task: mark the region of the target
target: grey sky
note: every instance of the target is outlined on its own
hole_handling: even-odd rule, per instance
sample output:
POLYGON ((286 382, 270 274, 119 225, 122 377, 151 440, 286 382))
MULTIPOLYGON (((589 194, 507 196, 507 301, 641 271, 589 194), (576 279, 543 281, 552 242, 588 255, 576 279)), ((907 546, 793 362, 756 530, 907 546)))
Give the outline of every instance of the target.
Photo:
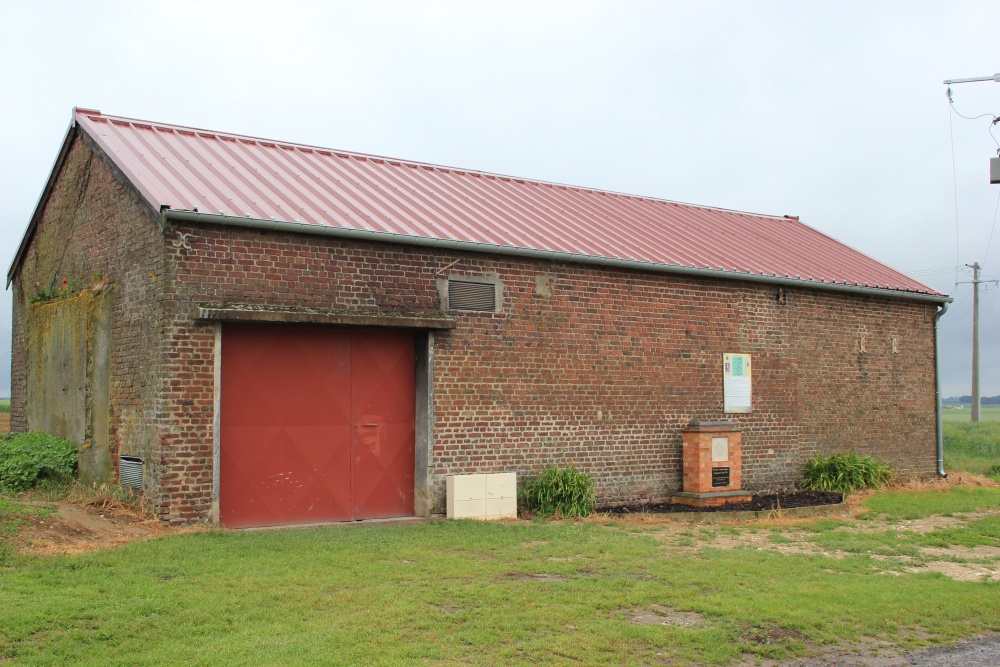
MULTIPOLYGON (((956 228, 948 106, 941 80, 1000 72, 995 33, 1000 21, 1000 2, 525 2, 274 2, 0 2, 0 260, 6 272, 56 155, 75 104, 114 114, 570 183, 762 213, 799 215, 804 222, 899 269, 913 271, 984 260, 1000 188, 988 184, 988 159, 997 155, 987 119, 953 121, 959 220, 956 228)), ((971 289, 945 271, 921 279, 957 298, 942 321, 944 395, 970 393, 971 289)), ((1000 289, 982 294, 983 394, 1000 394, 1000 289)), ((1000 83, 955 86, 955 107, 965 115, 1000 114, 1000 83)), ((0 395, 10 388, 10 291, 0 293, 0 395)), ((985 261, 985 273, 1000 278, 999 231, 985 261)))

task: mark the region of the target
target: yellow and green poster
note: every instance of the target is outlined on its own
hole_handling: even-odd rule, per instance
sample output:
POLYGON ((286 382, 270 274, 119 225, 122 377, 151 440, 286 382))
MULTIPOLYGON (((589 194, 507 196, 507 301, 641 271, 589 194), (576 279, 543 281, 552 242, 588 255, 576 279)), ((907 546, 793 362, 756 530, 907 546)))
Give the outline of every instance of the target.
POLYGON ((751 356, 746 354, 736 354, 728 353, 723 355, 724 399, 724 413, 751 413, 751 356))

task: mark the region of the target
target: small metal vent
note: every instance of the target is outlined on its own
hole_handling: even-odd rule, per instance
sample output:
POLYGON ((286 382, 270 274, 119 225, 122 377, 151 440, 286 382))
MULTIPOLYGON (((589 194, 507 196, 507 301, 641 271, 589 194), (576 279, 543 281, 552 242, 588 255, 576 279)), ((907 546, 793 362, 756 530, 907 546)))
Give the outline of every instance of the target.
POLYGON ((120 482, 121 486, 142 490, 143 486, 143 466, 141 457, 127 456, 120 456, 120 482))
POLYGON ((491 312, 496 312, 496 285, 492 283, 483 283, 449 279, 448 284, 448 306, 450 310, 484 311, 491 312))

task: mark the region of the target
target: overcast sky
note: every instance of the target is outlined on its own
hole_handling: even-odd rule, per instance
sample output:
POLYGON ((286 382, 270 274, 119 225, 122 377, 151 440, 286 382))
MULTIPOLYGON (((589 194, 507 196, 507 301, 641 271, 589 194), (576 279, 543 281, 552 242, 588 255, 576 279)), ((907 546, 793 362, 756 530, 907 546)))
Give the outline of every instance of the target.
MULTIPOLYGON (((941 323, 944 395, 970 394, 971 289, 953 267, 979 260, 987 277, 1000 278, 1000 230, 987 254, 1000 188, 988 182, 988 161, 998 149, 989 132, 992 116, 972 121, 950 116, 942 79, 987 76, 1000 70, 996 33, 1000 20, 999 2, 541 2, 177 2, 65 2, 0 0, 0 258, 5 274, 65 135, 73 105, 99 109, 106 113, 575 184, 760 213, 799 215, 802 221, 956 298, 941 323)), ((981 295, 982 395, 1000 394, 1000 290, 990 287, 981 295)), ((965 115, 1000 114, 1000 82, 954 86, 955 109, 965 115)), ((11 292, 0 293, 0 396, 10 387, 11 292)))

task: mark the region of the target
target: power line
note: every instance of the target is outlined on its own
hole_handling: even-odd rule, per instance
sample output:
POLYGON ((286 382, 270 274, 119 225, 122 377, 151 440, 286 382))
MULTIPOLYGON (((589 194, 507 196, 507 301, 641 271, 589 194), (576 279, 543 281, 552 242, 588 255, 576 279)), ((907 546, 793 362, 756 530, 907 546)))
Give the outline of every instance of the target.
POLYGON ((1000 211, 1000 191, 998 191, 998 195, 997 202, 995 209, 994 217, 988 244, 987 247, 983 262, 984 267, 988 257, 996 224, 997 216, 998 211, 1000 211))
POLYGON ((993 126, 1000 122, 1000 118, 991 113, 985 113, 974 116, 967 116, 958 111, 954 104, 950 87, 949 87, 947 92, 951 110, 957 115, 963 119, 973 121, 982 118, 990 118, 991 122, 988 128, 988 132, 996 145, 1000 152, 1000 142, 998 142, 992 131, 993 126))
POLYGON ((912 277, 921 276, 926 276, 938 274, 947 274, 963 267, 957 265, 955 266, 951 266, 935 268, 910 270, 905 271, 903 272, 912 277))
POLYGON ((949 130, 951 149, 951 153, 953 172, 953 198, 954 204, 955 234, 956 260, 955 283, 957 288, 957 267, 960 263, 959 216, 957 192, 957 171, 955 155, 955 149, 953 133, 953 121, 952 112, 955 112, 950 85, 947 90, 947 95, 949 102, 949 130))

